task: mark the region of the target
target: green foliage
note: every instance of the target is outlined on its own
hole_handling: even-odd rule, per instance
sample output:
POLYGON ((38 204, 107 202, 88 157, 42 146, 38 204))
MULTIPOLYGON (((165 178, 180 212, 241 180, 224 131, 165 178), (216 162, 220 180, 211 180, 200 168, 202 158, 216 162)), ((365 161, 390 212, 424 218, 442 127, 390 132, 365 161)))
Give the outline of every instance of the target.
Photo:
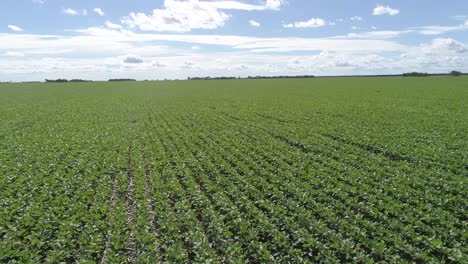
POLYGON ((457 77, 463 75, 463 73, 459 71, 451 71, 449 74, 452 76, 456 76, 457 77))
POLYGON ((426 77, 431 76, 427 73, 415 72, 410 72, 408 73, 403 73, 403 75, 401 76, 406 77, 426 77))
POLYGON ((102 82, 46 84, 0 84, 0 263, 97 263, 158 263, 315 263, 320 262, 371 263, 467 263, 466 235, 468 140, 468 94, 466 78, 433 77, 429 78, 360 78, 233 80, 146 82, 102 82))

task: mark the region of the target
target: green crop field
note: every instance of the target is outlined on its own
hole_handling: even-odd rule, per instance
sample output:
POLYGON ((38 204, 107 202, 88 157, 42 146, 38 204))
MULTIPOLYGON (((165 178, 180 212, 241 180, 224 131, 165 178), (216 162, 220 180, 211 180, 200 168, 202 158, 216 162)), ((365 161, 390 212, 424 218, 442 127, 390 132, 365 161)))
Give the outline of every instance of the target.
POLYGON ((363 262, 467 263, 468 179, 468 78, 460 77, 396 78, 330 78, 206 81, 108 82, 53 84, 0 84, 0 263, 156 263, 246 263, 363 262))

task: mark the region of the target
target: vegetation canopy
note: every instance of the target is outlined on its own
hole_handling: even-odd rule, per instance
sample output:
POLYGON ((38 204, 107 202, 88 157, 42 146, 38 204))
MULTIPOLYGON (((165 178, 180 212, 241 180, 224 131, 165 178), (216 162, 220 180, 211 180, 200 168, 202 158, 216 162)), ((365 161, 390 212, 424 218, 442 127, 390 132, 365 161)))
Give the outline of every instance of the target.
POLYGON ((468 78, 443 76, 426 78, 331 78, 187 81, 0 84, 0 263, 338 263, 467 263, 466 226, 468 203, 467 172, 468 156, 468 78))

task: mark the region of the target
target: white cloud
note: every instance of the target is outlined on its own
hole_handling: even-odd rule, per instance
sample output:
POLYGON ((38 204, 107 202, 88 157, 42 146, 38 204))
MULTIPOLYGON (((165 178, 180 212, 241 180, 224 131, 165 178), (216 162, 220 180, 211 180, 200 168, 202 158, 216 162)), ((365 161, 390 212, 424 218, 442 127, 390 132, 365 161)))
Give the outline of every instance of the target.
POLYGON ((82 15, 85 16, 89 13, 88 12, 87 9, 83 9, 82 11, 82 15))
POLYGON ((202 48, 200 46, 194 45, 196 46, 192 46, 191 49, 194 50, 199 50, 202 48))
POLYGON ((129 64, 139 64, 144 62, 144 60, 138 57, 134 56, 128 56, 124 58, 123 62, 129 64))
POLYGON ((418 33, 425 35, 438 35, 453 31, 459 31, 468 30, 468 21, 464 21, 466 22, 463 24, 458 25, 454 26, 428 26, 413 28, 416 29, 418 33))
POLYGON ((213 29, 224 26, 225 21, 229 18, 229 16, 215 8, 211 7, 203 7, 199 5, 198 1, 181 2, 169 0, 165 0, 165 9, 155 9, 151 15, 147 15, 143 13, 131 13, 129 16, 122 19, 122 23, 126 24, 132 28, 136 27, 145 31, 164 31, 187 32, 193 29, 213 29))
POLYGON ((62 11, 64 14, 65 14, 74 16, 79 14, 78 12, 70 8, 67 8, 62 11))
POLYGON ((375 16, 385 15, 387 14, 393 16, 398 14, 401 12, 397 9, 394 9, 389 6, 385 6, 379 5, 375 8, 374 7, 373 14, 375 16))
POLYGON ((405 34, 407 34, 412 32, 414 32, 410 30, 407 30, 403 31, 374 31, 359 33, 350 33, 343 37, 339 36, 334 38, 342 38, 361 39, 390 39, 399 37, 405 34))
POLYGON ((239 64, 241 65, 237 65, 229 67, 229 70, 237 70, 241 71, 246 70, 249 68, 248 66, 244 64, 239 64))
POLYGON ((15 57, 23 57, 26 55, 20 52, 10 51, 8 51, 3 54, 4 56, 15 57))
POLYGON ((452 31, 454 31, 462 29, 461 27, 457 26, 424 26, 426 27, 421 27, 418 32, 421 34, 426 35, 438 35, 446 33, 452 31))
POLYGON ((427 53, 439 52, 440 53, 467 53, 468 51, 468 50, 467 46, 453 39, 449 38, 435 38, 430 45, 424 46, 423 45, 423 50, 427 53))
POLYGON ((464 69, 464 72, 468 70, 467 64, 468 58, 468 47, 464 44, 450 38, 437 38, 428 43, 415 47, 409 48, 405 53, 401 54, 399 61, 397 63, 401 67, 406 69, 406 71, 444 72, 448 72, 455 69, 464 69))
MULTIPOLYGON (((161 41, 180 42, 201 45, 218 45, 230 47, 237 49, 243 49, 261 51, 274 51, 281 52, 285 51, 316 50, 328 50, 347 51, 352 52, 369 50, 374 51, 392 51, 404 49, 405 47, 397 43, 389 41, 357 39, 355 40, 344 39, 322 38, 265 38, 227 35, 192 35, 186 34, 182 35, 178 34, 143 34, 126 31, 119 31, 102 28, 88 28, 88 29, 76 31, 82 34, 82 36, 76 36, 72 39, 66 39, 71 42, 75 41, 73 46, 80 44, 93 45, 88 42, 91 38, 94 42, 113 43, 110 47, 118 45, 138 43, 161 41), (84 43, 81 43, 83 38, 88 40, 84 43)), ((0 41, 0 48, 3 46, 0 41)))
POLYGON ((101 8, 94 8, 93 11, 99 15, 101 16, 105 16, 103 15, 105 14, 101 8))
POLYGON ((163 31, 186 32, 196 29, 215 29, 223 26, 230 16, 221 10, 238 10, 251 11, 255 10, 259 11, 264 10, 278 10, 284 2, 280 0, 267 0, 261 5, 256 5, 248 4, 238 1, 212 1, 190 0, 185 1, 175 0, 164 0, 164 8, 160 9, 154 9, 152 14, 148 15, 143 13, 131 13, 122 19, 122 23, 126 24, 131 28, 138 28, 144 31, 163 31))
POLYGON ((133 64, 123 63, 124 56, 117 56, 93 58, 55 58, 47 57, 39 59, 17 58, 11 57, 0 61, 0 80, 42 80, 46 78, 78 78, 100 80, 126 77, 138 79, 169 79, 202 76, 248 76, 263 75, 267 76, 276 75, 328 75, 401 73, 411 71, 434 72, 448 72, 454 69, 468 71, 466 60, 467 53, 442 53, 434 52, 429 54, 423 53, 422 48, 432 45, 429 43, 421 46, 406 47, 404 56, 383 56, 371 51, 367 52, 352 53, 335 51, 323 51, 316 55, 279 54, 275 55, 245 52, 193 53, 178 54, 167 56, 144 56, 144 62, 133 64))
POLYGON ((361 21, 364 19, 362 17, 358 16, 354 16, 349 19, 352 21, 361 21))
POLYGON ((266 0, 265 5, 266 8, 275 10, 279 10, 280 8, 284 3, 284 1, 282 0, 266 0))
MULTIPOLYGON (((262 2, 264 3, 259 5, 247 4, 240 1, 229 1, 217 0, 213 1, 199 0, 186 0, 186 1, 195 3, 199 6, 204 7, 210 7, 218 9, 222 9, 229 10, 227 9, 238 10, 250 11, 275 10, 279 10, 282 5, 284 4, 284 0, 267 0, 262 2)), ((165 2, 176 1, 181 1, 179 0, 165 0, 165 2)))
POLYGON ((181 64, 180 69, 188 70, 199 69, 201 68, 194 62, 192 61, 184 61, 182 65, 181 64))
POLYGON ((169 66, 165 64, 158 61, 156 61, 152 63, 152 67, 153 66, 160 68, 163 68, 169 66))
POLYGON ((249 24, 254 27, 259 27, 262 25, 258 22, 253 20, 249 20, 249 24))
MULTIPOLYGON (((195 54, 186 50, 169 46, 173 42, 186 43, 194 46, 209 45, 216 45, 225 49, 232 49, 219 56, 229 55, 239 52, 254 54, 259 54, 263 52, 273 52, 278 53, 294 51, 321 51, 326 50, 345 53, 392 52, 406 50, 407 47, 392 41, 383 40, 355 39, 307 38, 266 38, 239 36, 214 35, 146 34, 136 33, 125 30, 114 30, 103 28, 91 28, 74 33, 79 34, 62 36, 58 35, 3 34, 0 33, 0 50, 5 50, 25 53, 25 58, 36 57, 76 57, 76 53, 84 57, 93 57, 98 61, 108 56, 126 56, 129 51, 136 55, 149 59, 153 56, 171 57, 180 54, 195 54), (164 42, 168 46, 161 46, 164 42), (50 47, 54 48, 52 53, 50 47)), ((123 57, 117 62, 123 62, 123 57)), ((68 59, 72 61, 77 59, 68 59)))
POLYGON ((23 30, 23 29, 15 25, 8 25, 7 27, 11 30, 17 32, 22 32, 23 30))
POLYGON ((359 33, 333 38, 294 38, 290 37, 272 38, 220 35, 160 34, 143 34, 121 29, 113 30, 104 27, 86 29, 64 35, 0 34, 0 50, 9 52, 9 56, 0 52, 0 79, 17 80, 40 80, 46 78, 68 78, 101 79, 116 78, 124 76, 138 79, 171 78, 184 78, 190 76, 217 76, 228 75, 235 76, 258 75, 299 75, 310 74, 317 75, 401 73, 411 71, 447 72, 453 69, 468 70, 468 53, 466 44, 450 39, 439 38, 425 44, 414 46, 403 45, 393 40, 406 31, 382 31, 359 33), (222 48, 223 52, 206 51, 189 48, 203 45, 216 45, 222 48), (312 55, 296 53, 290 55, 289 51, 319 51, 319 55, 312 55), (187 44, 183 50, 179 45, 171 46, 173 41, 187 44), (50 53, 50 47, 54 47, 54 53, 50 53), (81 54, 82 58, 76 58, 76 54, 81 54), (387 56, 388 52, 395 55, 387 56))
POLYGON ((113 23, 109 21, 106 21, 105 24, 106 27, 110 29, 122 29, 122 26, 118 24, 113 23))
POLYGON ((46 0, 32 0, 32 2, 36 4, 43 5, 46 3, 46 0))
POLYGON ((291 23, 284 25, 283 26, 283 27, 290 28, 316 28, 325 26, 326 24, 325 20, 324 20, 320 18, 312 18, 311 20, 291 23))

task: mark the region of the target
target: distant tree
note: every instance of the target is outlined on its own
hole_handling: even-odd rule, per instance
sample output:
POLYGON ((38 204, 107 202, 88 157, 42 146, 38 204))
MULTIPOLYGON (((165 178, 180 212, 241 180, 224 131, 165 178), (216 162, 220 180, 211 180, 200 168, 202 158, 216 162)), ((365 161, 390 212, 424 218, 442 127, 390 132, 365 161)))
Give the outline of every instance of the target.
POLYGON ((406 77, 426 77, 430 75, 427 73, 413 72, 409 72, 411 73, 405 73, 401 76, 406 77))
POLYGON ((461 76, 463 73, 459 71, 451 71, 449 74, 452 76, 461 76))
MULTIPOLYGON (((279 79, 298 78, 315 78, 315 76, 313 75, 300 75, 296 76, 248 76, 247 79, 279 79)), ((243 79, 240 77, 224 76, 216 77, 212 77, 209 76, 205 77, 188 77, 188 80, 224 80, 239 79, 243 79)))
POLYGON ((55 80, 45 79, 45 82, 59 83, 68 82, 68 80, 66 79, 60 79, 60 78, 55 80))
POLYGON ((71 79, 73 80, 69 80, 69 82, 93 82, 89 80, 77 79, 71 79))
POLYGON ((134 79, 125 78, 122 78, 118 79, 111 79, 107 80, 110 82, 123 81, 137 81, 134 79))

